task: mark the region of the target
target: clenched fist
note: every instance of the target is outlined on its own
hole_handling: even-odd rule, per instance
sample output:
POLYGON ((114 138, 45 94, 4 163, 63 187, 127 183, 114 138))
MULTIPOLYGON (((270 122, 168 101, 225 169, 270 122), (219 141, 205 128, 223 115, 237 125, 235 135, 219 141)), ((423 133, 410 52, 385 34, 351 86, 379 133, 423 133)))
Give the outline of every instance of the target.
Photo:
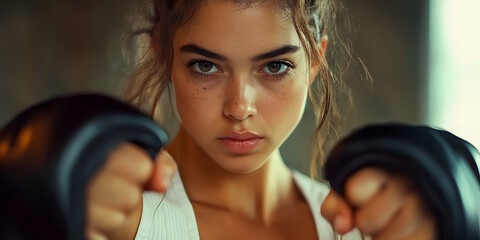
POLYGON ((436 225, 435 220, 431 213, 424 204, 423 199, 413 186, 409 180, 400 176, 392 175, 382 170, 374 168, 366 168, 356 173, 348 179, 345 185, 345 198, 343 198, 332 190, 331 191, 322 205, 321 213, 331 223, 335 231, 342 234, 347 233, 355 227, 364 234, 371 236, 373 240, 431 240, 436 239, 436 225))
POLYGON ((142 194, 144 190, 150 190, 160 192, 165 192, 169 186, 171 180, 177 169, 175 162, 165 151, 160 151, 154 162, 147 152, 135 145, 127 143, 124 143, 113 150, 109 155, 103 167, 96 174, 92 179, 87 190, 87 210, 86 235, 89 240, 110 239, 133 239, 139 224, 142 210, 142 194))

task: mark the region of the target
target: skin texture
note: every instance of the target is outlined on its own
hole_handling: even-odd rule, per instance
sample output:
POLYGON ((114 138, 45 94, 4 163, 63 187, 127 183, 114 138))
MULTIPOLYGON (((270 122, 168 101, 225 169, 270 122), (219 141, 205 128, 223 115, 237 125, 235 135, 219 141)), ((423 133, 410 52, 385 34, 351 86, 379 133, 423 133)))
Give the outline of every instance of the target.
POLYGON ((348 232, 355 227, 359 229, 363 234, 371 236, 373 240, 394 239, 410 240, 417 239, 436 239, 436 224, 431 214, 418 193, 409 181, 401 176, 395 175, 376 168, 366 168, 351 176, 346 183, 345 192, 345 200, 332 190, 322 205, 321 214, 329 221, 336 232, 343 234, 348 232))
POLYGON ((305 53, 301 50, 274 58, 257 61, 252 61, 253 57, 287 45, 301 47, 299 39, 291 23, 277 14, 273 9, 268 10, 264 7, 241 9, 236 5, 227 1, 206 1, 189 24, 178 29, 174 39, 174 61, 172 79, 175 90, 176 102, 182 125, 187 135, 192 138, 213 161, 226 170, 233 173, 249 173, 261 167, 264 163, 277 156, 278 148, 298 124, 305 107, 309 79, 305 53), (222 146, 218 138, 234 131, 241 132, 253 132, 264 138, 261 144, 250 154, 241 155, 233 154, 222 146), (275 60, 291 61, 296 67, 290 70, 288 75, 274 76, 264 72, 265 64, 275 60), (180 47, 193 44, 225 56, 229 60, 223 61, 210 58, 195 53, 181 52, 180 47), (193 68, 184 66, 193 60, 205 60, 217 65, 218 71, 202 75, 193 68))
POLYGON ((307 203, 294 184, 291 174, 281 159, 278 148, 296 127, 304 111, 309 85, 316 73, 316 67, 308 65, 305 52, 301 48, 300 41, 289 19, 275 11, 273 7, 267 5, 245 8, 228 1, 205 1, 189 24, 180 27, 174 37, 174 60, 172 76, 178 112, 181 119, 181 129, 174 141, 167 149, 177 161, 189 197, 193 204, 197 219, 201 238, 212 239, 223 239, 226 234, 239 239, 256 235, 260 240, 291 235, 300 222, 307 226, 305 233, 307 239, 315 236, 315 230, 307 203), (249 132, 257 134, 263 139, 256 148, 245 154, 236 153, 223 146, 219 139, 233 132, 249 132), (293 46, 296 51, 262 59, 255 59, 261 55, 286 46, 293 46), (224 57, 220 60, 184 47, 193 45, 224 57), (268 64, 281 62, 280 73, 271 73, 268 64), (206 62, 212 66, 202 73, 199 65, 206 62), (285 211, 286 206, 291 206, 298 211, 285 211))
MULTIPOLYGON (((174 37, 174 60, 171 79, 175 90, 175 99, 181 122, 179 133, 166 149, 170 155, 160 152, 154 163, 144 151, 130 144, 124 144, 118 147, 110 154, 104 167, 93 179, 88 190, 88 218, 86 230, 89 239, 133 239, 140 220, 142 207, 141 192, 146 189, 162 192, 167 190, 172 176, 178 169, 195 212, 201 239, 208 239, 265 239, 317 239, 312 213, 307 203, 294 182, 290 171, 283 163, 278 148, 298 124, 304 110, 309 87, 318 71, 317 66, 308 62, 292 23, 268 1, 261 5, 253 5, 246 8, 230 1, 205 0, 189 22, 180 27, 174 37), (239 153, 228 148, 219 140, 233 132, 240 133, 249 132, 258 135, 261 140, 251 151, 239 153), (277 55, 261 56, 286 47, 290 50, 277 55)), ((364 169, 348 179, 345 199, 331 191, 322 207, 322 213, 338 233, 344 233, 356 226, 364 233, 372 235, 376 239, 434 239, 435 224, 408 180, 376 169, 364 169)), ((323 55, 328 41, 324 38, 319 44, 319 51, 323 55)))

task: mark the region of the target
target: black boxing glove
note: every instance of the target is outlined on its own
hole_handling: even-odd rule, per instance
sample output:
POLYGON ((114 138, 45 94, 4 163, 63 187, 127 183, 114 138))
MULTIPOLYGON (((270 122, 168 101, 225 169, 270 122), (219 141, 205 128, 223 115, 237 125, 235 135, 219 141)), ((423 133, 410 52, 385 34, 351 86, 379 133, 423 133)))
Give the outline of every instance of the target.
POLYGON ((347 178, 360 169, 369 166, 379 167, 395 173, 403 174, 411 179, 433 210, 438 222, 439 238, 446 240, 456 239, 475 240, 480 239, 480 178, 479 169, 480 155, 477 149, 464 140, 459 138, 448 132, 422 126, 410 126, 398 124, 368 126, 353 133, 342 140, 336 145, 327 159, 325 169, 325 175, 336 192, 343 194, 343 187, 347 178))
POLYGON ((132 142, 142 147, 154 158, 156 154, 167 141, 167 136, 164 130, 142 113, 126 104, 108 97, 93 94, 59 97, 34 106, 23 112, 4 127, 0 132, 0 239, 84 239, 85 205, 86 188, 92 176, 103 164, 109 152, 121 142, 132 142))

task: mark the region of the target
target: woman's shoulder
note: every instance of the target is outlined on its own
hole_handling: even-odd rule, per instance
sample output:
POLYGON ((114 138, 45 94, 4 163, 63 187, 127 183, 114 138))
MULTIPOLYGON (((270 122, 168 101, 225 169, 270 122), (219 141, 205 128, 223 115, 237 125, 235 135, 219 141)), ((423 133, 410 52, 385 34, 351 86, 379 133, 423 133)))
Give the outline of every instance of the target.
MULTIPOLYGON (((297 171, 293 170, 293 175, 298 187, 301 191, 309 204, 315 220, 317 231, 319 235, 319 239, 336 239, 333 231, 329 223, 321 216, 320 211, 321 205, 330 191, 329 185, 325 182, 320 181, 316 180, 297 171)), ((350 233, 342 235, 342 239, 347 240, 354 240, 363 239, 356 229, 354 229, 350 233)))
POLYGON ((312 178, 296 170, 292 170, 293 177, 298 187, 306 198, 313 197, 313 195, 316 200, 324 201, 322 200, 325 199, 328 194, 330 190, 330 188, 326 182, 323 182, 312 178))
POLYGON ((324 201, 330 190, 327 184, 321 182, 305 175, 295 170, 292 170, 293 177, 296 184, 309 206, 313 216, 317 232, 319 239, 334 239, 334 234, 332 229, 329 223, 321 216, 320 211, 321 205, 323 201, 324 201))

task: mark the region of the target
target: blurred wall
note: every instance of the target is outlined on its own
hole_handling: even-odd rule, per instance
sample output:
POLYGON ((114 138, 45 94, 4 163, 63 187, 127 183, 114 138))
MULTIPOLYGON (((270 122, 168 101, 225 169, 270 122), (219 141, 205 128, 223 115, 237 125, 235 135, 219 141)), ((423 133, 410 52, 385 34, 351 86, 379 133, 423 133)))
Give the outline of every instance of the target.
POLYGON ((423 122, 425 117, 428 69, 428 0, 406 0, 402 1, 386 0, 382 1, 372 0, 349 0, 347 4, 351 11, 356 27, 353 38, 353 44, 359 56, 363 59, 373 78, 371 89, 366 88, 362 81, 352 81, 353 93, 359 104, 358 121, 355 125, 375 121, 401 121, 414 123, 423 122))
POLYGON ((47 0, 38 1, 32 0, 2 0, 0 4, 0 125, 2 125, 16 113, 22 109, 32 104, 55 95, 80 91, 93 91, 106 92, 112 94, 118 92, 118 83, 126 66, 122 56, 121 46, 126 22, 125 12, 132 5, 131 1, 124 1, 104 0, 100 1, 88 0, 77 1, 47 0))
MULTIPOLYGON (((122 41, 125 36, 126 12, 136 6, 133 0, 72 1, 50 0, 45 1, 23 0, 19 1, 5 0, 0 2, 0 127, 4 124, 23 108, 54 95, 82 91, 95 91, 118 95, 120 91, 119 87, 124 75, 126 64, 122 57, 122 41)), ((344 130, 349 130, 370 122, 399 121, 416 123, 424 121, 424 104, 426 77, 427 10, 428 5, 426 0, 383 1, 369 0, 344 0, 345 5, 352 20, 352 42, 357 53, 365 63, 374 79, 372 84, 366 83, 362 77, 362 70, 354 71, 346 79, 351 83, 356 112, 347 122, 344 130)), ((287 164, 308 173, 310 155, 305 150, 314 127, 312 110, 308 108, 302 122, 302 128, 298 128, 281 150, 287 164)))

